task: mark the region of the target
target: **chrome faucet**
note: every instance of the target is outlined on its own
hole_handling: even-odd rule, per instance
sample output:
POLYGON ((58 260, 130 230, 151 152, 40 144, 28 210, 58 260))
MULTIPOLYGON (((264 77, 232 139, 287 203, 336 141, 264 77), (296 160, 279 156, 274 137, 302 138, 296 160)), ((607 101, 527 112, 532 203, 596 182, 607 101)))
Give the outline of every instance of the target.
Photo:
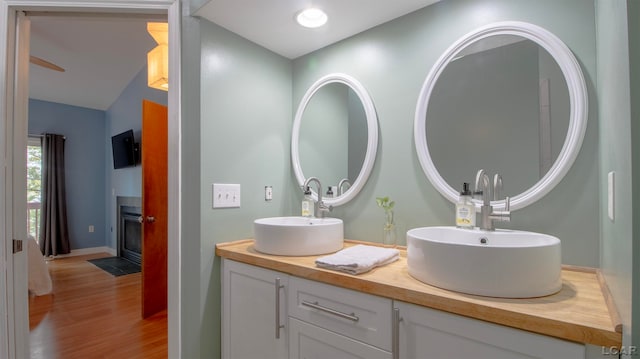
POLYGON ((349 187, 346 188, 350 188, 351 186, 351 184, 347 178, 343 178, 345 179, 340 180, 338 184, 338 188, 337 195, 339 196, 343 194, 344 193, 343 188, 343 187, 345 184, 349 187))
POLYGON ((493 201, 499 200, 503 186, 502 178, 499 174, 495 174, 493 184, 492 186, 488 176, 483 169, 482 169, 477 172, 475 185, 475 193, 482 194, 481 219, 479 225, 480 229, 492 231, 495 230, 493 221, 499 221, 510 222, 510 198, 505 196, 505 211, 494 211, 491 205, 491 195, 493 192, 493 201))
POLYGON ((317 193, 318 199, 315 204, 314 213, 316 218, 323 218, 327 212, 330 212, 333 208, 333 206, 327 206, 322 199, 322 186, 318 178, 314 177, 308 177, 302 186, 303 190, 309 186, 311 182, 315 182, 317 186, 317 193))

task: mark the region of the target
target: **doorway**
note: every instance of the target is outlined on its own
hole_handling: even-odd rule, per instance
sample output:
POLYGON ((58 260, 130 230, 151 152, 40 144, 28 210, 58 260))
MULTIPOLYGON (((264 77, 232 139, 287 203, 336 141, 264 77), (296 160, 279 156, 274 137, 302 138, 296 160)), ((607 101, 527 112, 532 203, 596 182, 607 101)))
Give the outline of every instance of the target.
MULTIPOLYGON (((134 174, 141 171, 140 160, 135 161, 135 166, 115 169, 117 147, 108 141, 112 134, 120 132, 120 126, 140 130, 142 120, 138 114, 140 105, 130 105, 129 101, 137 96, 142 97, 148 94, 166 101, 167 92, 147 88, 145 64, 147 51, 151 48, 153 40, 146 30, 147 22, 162 20, 156 16, 140 15, 124 18, 118 14, 94 15, 60 13, 55 15, 25 12, 31 26, 30 39, 30 53, 64 66, 64 73, 46 67, 30 65, 29 134, 58 133, 65 136, 65 150, 66 204, 68 215, 65 220, 69 235, 68 240, 73 255, 95 252, 111 252, 140 264, 140 244, 141 224, 137 221, 141 214, 128 207, 114 208, 115 200, 128 192, 139 199, 143 183, 134 174), (101 70, 87 86, 78 86, 78 77, 90 76, 97 66, 101 70), (91 52, 85 60, 83 53, 95 51, 112 54, 114 59, 97 60, 91 52), (124 234, 124 249, 113 247, 113 237, 120 235, 121 229, 124 234), (102 73, 111 81, 123 83, 114 91, 110 90, 102 73), (117 41, 103 39, 94 45, 101 33, 107 33, 117 41), (119 63, 114 68, 98 61, 119 63), (110 189, 115 191, 115 196, 108 196, 110 189), (52 94, 51 84, 57 91, 52 94), (113 165, 110 157, 113 148, 113 165), (67 52, 77 56, 66 56, 67 52), (81 93, 74 93, 78 87, 81 93), (58 92, 65 93, 59 98, 58 92), (85 186, 88 181, 93 186, 85 186), (85 89, 90 85, 91 91, 85 89)), ((39 352, 43 351, 41 337, 48 335, 61 339, 66 331, 50 323, 56 316, 50 315, 36 327, 31 328, 31 349, 39 352), (46 333, 34 337, 33 332, 41 332, 42 326, 50 327, 60 334, 46 333)), ((54 285, 54 301, 71 288, 54 285)), ((66 258, 61 258, 53 248, 54 261, 48 261, 50 269, 58 261, 67 262, 66 258)), ((128 262, 112 261, 112 265, 120 270, 120 265, 128 269, 128 262)), ((71 312, 70 319, 81 315, 82 309, 78 307, 76 316, 71 312)), ((52 214, 59 212, 55 206, 46 211, 52 214)), ((78 325, 88 325, 86 321, 79 321, 78 325)), ((112 329, 106 324, 104 330, 108 332, 112 329)), ((79 283, 71 278, 67 283, 79 283)), ((28 311, 33 314, 31 304, 28 311)), ((118 322, 107 322, 117 326, 118 322)), ((60 346, 54 342, 51 347, 60 346)))
MULTIPOLYGON (((9 135, 0 140, 6 158, 12 159, 1 182, 0 199, 4 206, 1 212, 4 218, 13 221, 17 226, 4 228, 2 248, 11 248, 7 238, 25 238, 27 233, 26 204, 17 204, 13 200, 13 193, 22 193, 26 190, 24 177, 20 180, 21 175, 26 167, 24 152, 26 141, 27 104, 28 92, 19 86, 15 88, 10 84, 24 83, 23 79, 28 78, 28 53, 20 49, 25 34, 28 34, 28 28, 19 29, 15 20, 18 13, 27 8, 31 11, 81 11, 89 13, 103 13, 107 11, 126 14, 146 12, 153 13, 168 13, 170 28, 170 75, 175 85, 169 92, 169 108, 179 108, 180 65, 179 52, 179 2, 175 0, 157 1, 151 4, 147 1, 138 0, 114 4, 109 1, 95 2, 80 8, 74 1, 57 1, 55 7, 43 5, 42 1, 20 0, 0 0, 0 22, 8 28, 1 31, 4 35, 8 31, 8 37, 0 36, 0 55, 4 58, 0 61, 3 65, 8 62, 8 66, 0 66, 0 74, 6 81, 8 92, 0 91, 3 103, 7 109, 1 120, 9 135), (14 56, 17 60, 16 72, 6 71, 12 67, 14 56), (13 33, 20 40, 13 43, 13 33)), ((0 345, 0 356, 10 358, 20 358, 28 356, 29 349, 28 338, 28 321, 26 284, 26 259, 24 254, 19 252, 13 255, 4 250, 1 253, 7 266, 7 280, 0 283, 1 305, 7 309, 8 317, 0 319, 0 328, 8 328, 2 333, 3 341, 0 345)), ((180 323, 178 303, 179 292, 178 279, 180 275, 179 267, 178 249, 180 245, 180 233, 177 222, 169 222, 169 234, 172 239, 169 249, 169 260, 178 270, 170 272, 168 280, 169 286, 169 323, 175 323, 169 326, 170 357, 178 357, 180 348, 180 323)), ((176 137, 169 141, 170 151, 175 156, 170 156, 169 165, 169 189, 171 218, 179 218, 178 205, 180 201, 179 177, 179 162, 180 146, 179 131, 174 131, 176 137)), ((170 127, 180 128, 179 111, 171 111, 169 117, 170 127)))

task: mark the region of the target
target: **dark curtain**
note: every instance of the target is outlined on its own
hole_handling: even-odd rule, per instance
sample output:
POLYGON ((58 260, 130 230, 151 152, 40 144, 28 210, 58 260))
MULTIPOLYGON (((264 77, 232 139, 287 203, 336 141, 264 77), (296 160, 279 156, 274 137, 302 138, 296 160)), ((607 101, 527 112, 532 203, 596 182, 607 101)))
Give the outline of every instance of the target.
POLYGON ((46 256, 52 256, 70 253, 69 238, 67 220, 65 179, 64 152, 64 144, 65 140, 62 135, 52 134, 44 134, 42 144, 42 154, 43 158, 42 163, 42 203, 40 233, 41 238, 39 242, 42 253, 46 256))

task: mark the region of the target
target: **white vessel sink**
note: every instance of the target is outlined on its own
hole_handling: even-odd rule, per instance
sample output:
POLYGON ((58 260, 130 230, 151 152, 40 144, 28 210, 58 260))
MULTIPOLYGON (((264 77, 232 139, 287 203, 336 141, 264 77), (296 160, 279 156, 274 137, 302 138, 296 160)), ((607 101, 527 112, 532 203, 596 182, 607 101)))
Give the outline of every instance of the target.
POLYGON ((540 297, 558 292, 562 288, 561 275, 561 248, 559 239, 548 235, 531 232, 508 230, 485 231, 477 229, 462 229, 454 227, 425 227, 412 229, 407 232, 407 261, 409 274, 418 280, 437 287, 469 294, 494 297, 517 298, 540 297))
POLYGON ((271 217, 254 220, 254 229, 255 249, 260 252, 277 255, 298 256, 326 254, 342 249, 344 240, 343 223, 342 219, 332 218, 281 217, 271 217))

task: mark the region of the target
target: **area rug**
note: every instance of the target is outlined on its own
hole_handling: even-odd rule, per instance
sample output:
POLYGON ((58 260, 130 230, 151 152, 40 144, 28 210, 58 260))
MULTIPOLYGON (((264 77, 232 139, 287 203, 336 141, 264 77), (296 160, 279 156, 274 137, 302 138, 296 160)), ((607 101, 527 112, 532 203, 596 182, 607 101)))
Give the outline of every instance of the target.
POLYGON ((137 264, 121 257, 105 257, 107 258, 102 258, 87 260, 91 263, 114 276, 120 276, 130 274, 137 273, 141 271, 140 265, 137 264))

